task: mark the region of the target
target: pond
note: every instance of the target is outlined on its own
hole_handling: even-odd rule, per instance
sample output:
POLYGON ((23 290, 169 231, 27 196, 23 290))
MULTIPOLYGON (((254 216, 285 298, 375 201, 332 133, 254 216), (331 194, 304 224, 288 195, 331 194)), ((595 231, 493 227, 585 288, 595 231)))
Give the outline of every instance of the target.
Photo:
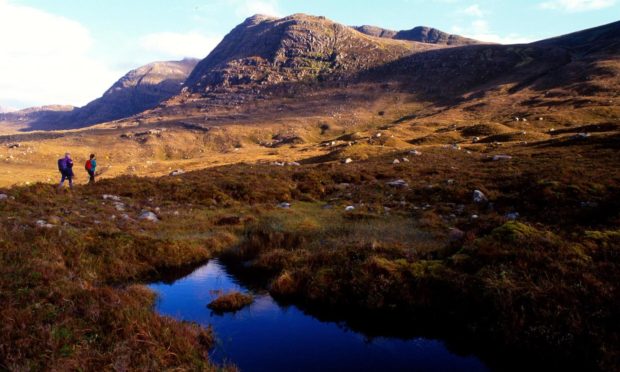
POLYGON ((212 260, 187 276, 168 284, 162 282, 154 283, 148 286, 159 294, 156 309, 160 314, 213 327, 219 341, 211 353, 211 358, 215 363, 232 362, 243 371, 347 371, 488 371, 487 367, 476 357, 457 355, 449 351, 442 341, 422 338, 403 339, 399 338, 368 336, 350 329, 341 322, 325 322, 305 313, 295 306, 280 305, 267 293, 255 294, 255 303, 235 313, 217 315, 205 306, 216 297, 215 291, 229 292, 233 290, 248 292, 226 269, 218 260, 212 260))

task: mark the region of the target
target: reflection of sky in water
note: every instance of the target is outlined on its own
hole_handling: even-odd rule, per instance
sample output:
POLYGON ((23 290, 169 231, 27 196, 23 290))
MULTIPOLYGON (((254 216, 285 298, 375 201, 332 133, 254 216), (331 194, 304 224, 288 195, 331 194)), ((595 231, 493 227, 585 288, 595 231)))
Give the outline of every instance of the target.
POLYGON ((157 305, 157 311, 163 314, 213 327, 219 340, 217 347, 212 352, 212 358, 218 362, 226 360, 232 361, 244 371, 340 371, 344 370, 365 371, 404 370, 411 371, 483 371, 487 368, 474 357, 462 357, 450 353, 440 341, 423 339, 403 340, 388 338, 376 338, 369 340, 363 335, 344 328, 334 323, 325 323, 305 314, 294 306, 279 307, 269 295, 258 295, 252 305, 234 314, 215 315, 205 306, 217 296, 212 291, 228 292, 232 290, 246 291, 214 260, 172 285, 157 283, 149 286, 161 295, 157 305))

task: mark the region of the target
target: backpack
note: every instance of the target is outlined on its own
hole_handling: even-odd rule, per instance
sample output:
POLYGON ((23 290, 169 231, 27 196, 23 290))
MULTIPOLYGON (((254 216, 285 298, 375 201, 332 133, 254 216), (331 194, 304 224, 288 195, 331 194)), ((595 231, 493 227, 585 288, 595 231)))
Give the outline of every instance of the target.
POLYGON ((88 171, 90 171, 92 168, 91 160, 87 160, 85 164, 85 169, 88 171))
POLYGON ((62 159, 58 159, 58 168, 60 172, 65 172, 67 170, 67 166, 65 158, 60 158, 62 159))

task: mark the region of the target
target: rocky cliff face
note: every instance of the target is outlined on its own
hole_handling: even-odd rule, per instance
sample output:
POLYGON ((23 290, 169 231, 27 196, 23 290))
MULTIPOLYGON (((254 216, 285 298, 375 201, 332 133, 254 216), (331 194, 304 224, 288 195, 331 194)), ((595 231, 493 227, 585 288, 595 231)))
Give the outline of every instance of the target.
POLYGON ((432 49, 434 45, 370 37, 343 25, 338 24, 324 18, 299 14, 280 19, 257 15, 248 19, 229 33, 208 57, 199 63, 185 84, 190 91, 197 93, 211 92, 215 90, 247 86, 266 86, 289 82, 296 82, 326 79, 336 79, 395 60, 418 50, 432 49))

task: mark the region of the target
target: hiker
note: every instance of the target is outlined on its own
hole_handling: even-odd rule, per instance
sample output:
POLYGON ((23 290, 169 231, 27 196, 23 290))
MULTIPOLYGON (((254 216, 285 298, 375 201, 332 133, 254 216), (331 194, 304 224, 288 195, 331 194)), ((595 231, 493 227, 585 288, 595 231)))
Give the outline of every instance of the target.
POLYGON ((95 183, 95 175, 97 163, 96 162, 96 158, 95 154, 90 154, 90 158, 86 161, 85 168, 87 172, 89 175, 89 182, 87 183, 91 184, 95 183))
POLYGON ((62 188, 66 179, 68 179, 70 188, 73 188, 73 180, 74 176, 73 169, 73 162, 71 158, 70 153, 66 153, 64 158, 58 159, 58 168, 61 173, 62 177, 60 182, 58 186, 58 190, 62 188))

